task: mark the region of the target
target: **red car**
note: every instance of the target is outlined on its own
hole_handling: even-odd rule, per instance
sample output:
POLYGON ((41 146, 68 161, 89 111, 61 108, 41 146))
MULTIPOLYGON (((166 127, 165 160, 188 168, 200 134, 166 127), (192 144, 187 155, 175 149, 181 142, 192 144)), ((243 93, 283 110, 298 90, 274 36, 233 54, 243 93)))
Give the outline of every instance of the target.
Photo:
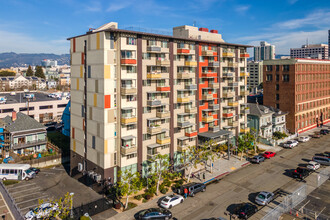
POLYGON ((268 159, 275 156, 277 154, 274 152, 266 151, 265 153, 264 151, 263 158, 264 156, 267 160, 268 159))

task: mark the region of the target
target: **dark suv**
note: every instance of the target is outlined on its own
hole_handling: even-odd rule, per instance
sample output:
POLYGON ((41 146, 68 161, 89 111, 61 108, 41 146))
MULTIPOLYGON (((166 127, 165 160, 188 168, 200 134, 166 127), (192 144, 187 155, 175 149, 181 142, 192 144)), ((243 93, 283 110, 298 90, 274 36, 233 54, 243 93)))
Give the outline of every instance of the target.
POLYGON ((308 169, 304 167, 299 167, 295 169, 292 173, 292 177, 295 178, 303 179, 307 177, 310 173, 311 171, 308 169))
POLYGON ((184 194, 184 189, 187 188, 188 190, 188 195, 194 197, 196 193, 200 192, 202 191, 203 193, 206 189, 206 185, 202 183, 188 183, 188 184, 181 186, 180 190, 180 194, 184 194))
POLYGON ((320 134, 325 135, 329 134, 329 130, 325 129, 321 129, 320 132, 320 134))
POLYGON ((239 204, 234 210, 234 214, 235 214, 241 219, 247 219, 257 212, 258 210, 258 208, 254 205, 251 203, 241 203, 243 204, 239 204))

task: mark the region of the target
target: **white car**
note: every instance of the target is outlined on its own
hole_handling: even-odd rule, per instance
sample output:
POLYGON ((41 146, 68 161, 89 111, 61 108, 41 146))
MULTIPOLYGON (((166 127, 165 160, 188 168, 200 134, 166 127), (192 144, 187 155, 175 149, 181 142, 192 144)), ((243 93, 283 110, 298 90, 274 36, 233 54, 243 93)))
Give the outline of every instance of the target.
POLYGON ((310 140, 310 137, 306 136, 302 136, 298 138, 298 141, 301 142, 306 142, 310 140))
POLYGON ((282 147, 291 148, 292 148, 298 145, 298 142, 294 140, 290 140, 288 141, 282 145, 284 146, 282 147))
POLYGON ((308 165, 307 164, 307 168, 314 171, 320 168, 320 164, 314 161, 310 161, 308 165))
POLYGON ((52 211, 58 210, 58 204, 44 203, 38 207, 32 210, 30 210, 27 214, 26 212, 25 219, 27 220, 38 219, 42 219, 49 216, 52 211))
POLYGON ((183 196, 179 195, 169 195, 171 196, 167 196, 161 201, 160 206, 164 208, 169 209, 176 205, 181 204, 179 203, 183 203, 184 199, 183 196))

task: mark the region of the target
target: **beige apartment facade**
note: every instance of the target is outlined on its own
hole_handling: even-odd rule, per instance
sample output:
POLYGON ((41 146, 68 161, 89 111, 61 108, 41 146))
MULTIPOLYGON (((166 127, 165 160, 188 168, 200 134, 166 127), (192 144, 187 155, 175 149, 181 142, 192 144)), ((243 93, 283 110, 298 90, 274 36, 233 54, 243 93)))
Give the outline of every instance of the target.
POLYGON ((245 49, 249 46, 225 43, 217 31, 187 26, 174 28, 174 36, 166 36, 118 29, 117 23, 109 23, 97 29, 80 36, 70 38, 71 48, 71 168, 73 176, 83 166, 85 171, 92 171, 104 178, 112 177, 112 182, 116 182, 118 171, 128 169, 141 172, 143 176, 147 175, 146 163, 158 154, 169 154, 174 167, 179 165, 182 152, 190 145, 197 145, 206 140, 212 139, 224 144, 228 139, 248 131, 247 120, 246 96, 248 93, 246 87, 248 73, 246 69, 248 54, 245 49))

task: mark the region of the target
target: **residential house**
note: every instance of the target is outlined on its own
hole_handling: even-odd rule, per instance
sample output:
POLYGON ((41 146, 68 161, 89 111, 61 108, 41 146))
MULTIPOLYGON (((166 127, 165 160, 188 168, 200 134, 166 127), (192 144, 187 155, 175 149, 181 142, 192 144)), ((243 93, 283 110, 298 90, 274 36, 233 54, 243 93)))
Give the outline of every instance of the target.
POLYGON ((272 122, 273 121, 272 117, 274 113, 274 112, 267 107, 265 106, 253 103, 248 103, 249 109, 250 107, 250 111, 248 114, 248 126, 256 130, 259 136, 259 137, 266 138, 271 138, 272 136, 273 131, 272 122))

